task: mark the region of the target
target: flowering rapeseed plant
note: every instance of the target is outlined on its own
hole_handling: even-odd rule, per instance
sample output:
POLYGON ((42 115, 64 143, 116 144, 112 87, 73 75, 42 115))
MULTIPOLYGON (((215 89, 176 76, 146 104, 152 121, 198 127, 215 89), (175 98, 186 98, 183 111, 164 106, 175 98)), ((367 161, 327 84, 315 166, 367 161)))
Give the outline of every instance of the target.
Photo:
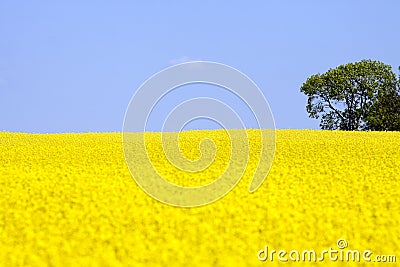
MULTIPOLYGON (((124 159, 120 133, 47 134, 0 133, 0 265, 6 266, 254 266, 279 264, 279 262, 259 262, 256 253, 266 245, 272 248, 297 249, 323 249, 334 246, 337 238, 346 238, 350 248, 362 250, 368 249, 377 254, 394 254, 400 256, 400 132, 357 132, 294 130, 277 130, 277 148, 274 163, 266 180, 255 193, 249 194, 247 189, 256 165, 259 140, 255 132, 249 131, 250 155, 247 169, 238 185, 222 199, 209 205, 195 208, 180 208, 163 204, 145 194, 131 177, 124 159)), ((200 158, 199 141, 207 136, 215 142, 211 144, 216 150, 216 157, 205 171, 184 174, 167 163, 157 143, 157 133, 149 133, 150 139, 147 145, 154 168, 167 179, 182 186, 196 186, 211 182, 225 170, 229 159, 229 140, 223 131, 190 131, 182 134, 179 145, 184 156, 192 160, 200 158)), ((364 263, 345 263, 358 267, 364 263)), ((285 265, 299 265, 288 261, 285 265)), ((299 263, 303 266, 311 263, 299 263)))

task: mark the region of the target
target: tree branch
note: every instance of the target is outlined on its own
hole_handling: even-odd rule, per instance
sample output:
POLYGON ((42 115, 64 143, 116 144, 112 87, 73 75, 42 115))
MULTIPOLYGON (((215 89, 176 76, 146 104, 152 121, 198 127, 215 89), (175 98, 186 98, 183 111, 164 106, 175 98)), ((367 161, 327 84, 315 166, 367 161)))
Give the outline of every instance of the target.
POLYGON ((334 108, 329 99, 329 98, 322 97, 328 104, 329 107, 343 120, 344 120, 344 118, 337 109, 334 108))

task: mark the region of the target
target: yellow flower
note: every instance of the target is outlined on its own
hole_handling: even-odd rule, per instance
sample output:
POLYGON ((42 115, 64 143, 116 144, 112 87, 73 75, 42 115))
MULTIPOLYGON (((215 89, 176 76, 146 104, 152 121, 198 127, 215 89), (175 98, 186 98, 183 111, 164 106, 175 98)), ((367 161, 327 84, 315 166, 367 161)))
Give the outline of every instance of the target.
MULTIPOLYGON (((257 153, 261 149, 259 139, 254 131, 249 130, 250 153, 246 171, 237 186, 228 194, 217 202, 199 208, 180 208, 162 204, 142 191, 132 178, 125 163, 120 133, 47 134, 0 133, 0 265, 5 266, 251 266, 283 264, 277 261, 260 263, 256 254, 267 245, 272 250, 312 249, 319 251, 331 247, 337 249, 336 241, 343 237, 348 243, 348 249, 370 250, 375 254, 395 254, 400 261, 400 163, 400 132, 354 132, 299 130, 277 130, 277 147, 274 163, 267 178, 258 190, 251 195, 247 190, 257 164, 257 153)), ((200 153, 216 148, 216 158, 202 172, 183 172, 168 162, 158 141, 157 133, 148 133, 150 140, 146 145, 155 169, 168 180, 182 186, 197 186, 211 182, 223 173, 229 163, 230 153, 230 138, 222 131, 191 131, 182 133, 179 144, 182 155, 191 160, 212 159, 200 153), (215 143, 205 143, 199 148, 199 143, 206 136, 215 143)), ((284 265, 306 266, 311 263, 289 262, 284 265)), ((361 262, 344 264, 351 266, 369 265, 361 262)), ((323 264, 331 264, 327 259, 323 264)))

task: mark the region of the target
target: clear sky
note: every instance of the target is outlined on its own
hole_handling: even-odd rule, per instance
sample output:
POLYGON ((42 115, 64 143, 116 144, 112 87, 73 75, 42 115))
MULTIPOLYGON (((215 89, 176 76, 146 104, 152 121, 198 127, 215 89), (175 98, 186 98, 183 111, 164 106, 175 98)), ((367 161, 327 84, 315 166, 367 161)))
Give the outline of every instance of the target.
POLYGON ((27 1, 1 0, 0 5, 0 131, 47 132, 121 131, 125 110, 133 93, 147 78, 164 68, 183 61, 196 60, 214 61, 229 65, 245 73, 260 87, 269 102, 274 115, 277 128, 318 128, 318 121, 309 118, 305 110, 306 97, 299 92, 300 85, 311 75, 345 63, 367 59, 379 60, 393 66, 396 73, 400 60, 400 27, 399 21, 400 1, 214 1, 56 1, 27 1))

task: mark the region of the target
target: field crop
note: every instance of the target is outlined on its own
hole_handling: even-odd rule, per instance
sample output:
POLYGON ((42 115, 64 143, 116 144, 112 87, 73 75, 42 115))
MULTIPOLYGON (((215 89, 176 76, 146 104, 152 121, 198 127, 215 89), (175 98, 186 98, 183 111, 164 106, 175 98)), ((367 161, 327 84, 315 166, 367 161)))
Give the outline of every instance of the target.
MULTIPOLYGON (((256 164, 259 139, 255 132, 249 131, 250 153, 248 167, 238 185, 223 198, 209 205, 193 208, 174 207, 159 202, 142 191, 131 176, 126 165, 122 148, 122 133, 51 134, 0 133, 0 265, 5 266, 271 266, 301 266, 316 265, 312 262, 280 262, 276 259, 263 262, 257 258, 258 251, 265 248, 285 251, 311 249, 318 252, 329 248, 338 249, 336 242, 342 238, 348 242, 347 249, 372 250, 372 261, 376 255, 397 255, 397 263, 388 264, 395 267, 400 259, 400 132, 354 132, 299 130, 277 130, 277 146, 274 163, 267 178, 257 191, 250 195, 248 188, 256 164)), ((223 172, 229 160, 229 140, 223 131, 191 131, 182 133, 179 145, 183 155, 193 160, 200 158, 199 141, 206 137, 213 139, 217 157, 210 166, 201 172, 184 174, 167 163, 159 144, 158 133, 149 133, 148 147, 153 165, 166 179, 183 186, 196 186, 211 182, 223 172)), ((345 266, 372 266, 385 264, 366 262, 332 262, 326 258, 322 265, 345 266)), ((205 143, 205 151, 211 148, 205 143)))

